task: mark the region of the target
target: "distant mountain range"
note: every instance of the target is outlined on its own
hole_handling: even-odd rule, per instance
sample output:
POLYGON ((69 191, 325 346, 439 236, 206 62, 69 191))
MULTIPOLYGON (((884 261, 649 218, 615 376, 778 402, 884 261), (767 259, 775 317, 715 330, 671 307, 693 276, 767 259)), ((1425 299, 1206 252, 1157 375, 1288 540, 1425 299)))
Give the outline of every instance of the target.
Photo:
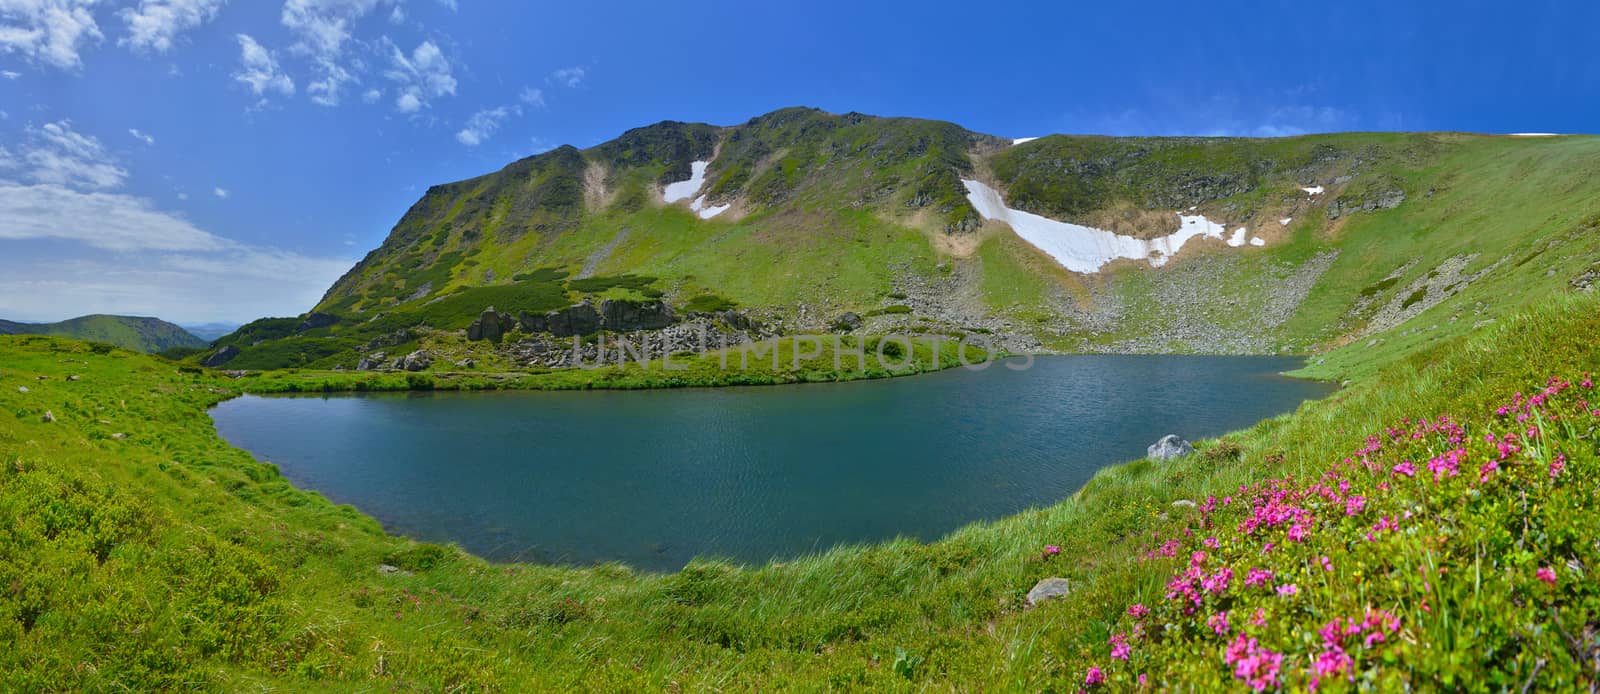
POLYGON ((212 322, 210 323, 180 325, 183 329, 195 336, 207 341, 212 341, 235 331, 240 327, 239 323, 212 322))
POLYGON ((0 320, 0 334, 40 334, 106 343, 141 352, 153 353, 175 347, 205 347, 209 342, 177 325, 155 318, 94 314, 53 323, 28 323, 0 320))

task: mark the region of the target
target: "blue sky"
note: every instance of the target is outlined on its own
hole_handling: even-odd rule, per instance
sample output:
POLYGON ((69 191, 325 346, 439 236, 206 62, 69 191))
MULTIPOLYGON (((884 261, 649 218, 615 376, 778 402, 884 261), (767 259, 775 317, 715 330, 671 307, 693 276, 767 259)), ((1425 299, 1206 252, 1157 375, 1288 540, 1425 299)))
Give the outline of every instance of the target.
POLYGON ((0 318, 49 321, 95 311, 155 315, 186 323, 302 313, 342 271, 375 245, 427 186, 482 173, 559 144, 594 145, 632 127, 666 119, 732 124, 785 105, 944 119, 1003 137, 1070 133, 1280 136, 1334 130, 1457 130, 1491 132, 1593 132, 1600 112, 1600 9, 1581 2, 1457 3, 1276 2, 1018 3, 480 2, 461 0, 0 0, 0 318))

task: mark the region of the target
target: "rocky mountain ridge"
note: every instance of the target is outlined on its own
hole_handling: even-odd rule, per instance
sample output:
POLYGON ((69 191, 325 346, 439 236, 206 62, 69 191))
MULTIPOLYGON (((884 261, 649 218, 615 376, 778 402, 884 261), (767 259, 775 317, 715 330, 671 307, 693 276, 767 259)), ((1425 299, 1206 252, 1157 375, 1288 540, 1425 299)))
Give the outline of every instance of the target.
MULTIPOLYGON (((1491 307, 1508 293, 1465 291, 1476 283, 1515 283, 1517 254, 1579 227, 1590 204, 1556 206, 1595 187, 1579 177, 1600 155, 1595 138, 1512 138, 1444 133, 1347 133, 1270 139, 1051 135, 1018 144, 948 123, 792 108, 729 127, 664 121, 588 149, 561 147, 473 179, 432 187, 401 219, 388 238, 334 285, 310 315, 252 323, 218 343, 235 345, 247 367, 354 365, 375 339, 406 329, 416 338, 402 347, 516 334, 513 342, 576 331, 666 331, 674 322, 603 325, 578 306, 644 306, 675 315, 732 309, 778 333, 835 331, 846 313, 861 318, 849 331, 991 336, 1013 351, 1312 353, 1335 349, 1425 312, 1457 312, 1463 291, 1491 307), (994 189, 1013 219, 1034 220, 1047 235, 1087 228, 1108 241, 1062 240, 1082 252, 1097 253, 1095 243, 1144 244, 1160 254, 1114 255, 1095 273, 1070 272, 1034 234, 980 213, 966 180, 994 189), (1463 279, 1446 287, 1421 278, 1446 269, 1463 279), (1528 209, 1526 218, 1490 219, 1481 210, 1528 209), (1560 183, 1559 194, 1527 187, 1534 180, 1560 183), (512 317, 481 321, 489 306, 512 317)), ((1565 256, 1551 271, 1552 287, 1578 281, 1565 256)))

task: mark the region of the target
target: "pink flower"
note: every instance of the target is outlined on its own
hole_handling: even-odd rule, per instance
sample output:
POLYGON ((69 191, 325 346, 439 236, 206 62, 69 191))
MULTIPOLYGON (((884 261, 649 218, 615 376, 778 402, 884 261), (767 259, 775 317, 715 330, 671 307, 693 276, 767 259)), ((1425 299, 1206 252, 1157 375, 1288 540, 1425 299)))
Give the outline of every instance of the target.
POLYGON ((1089 666, 1084 683, 1088 686, 1093 686, 1102 684, 1106 681, 1101 669, 1097 666, 1089 666))
POLYGON ((1208 593, 1219 594, 1225 592, 1233 575, 1233 571, 1227 567, 1223 567, 1210 577, 1205 578, 1202 582, 1202 586, 1208 593))
POLYGON ((1566 464, 1566 460, 1564 454, 1558 454, 1550 464, 1549 469, 1549 476, 1552 480, 1556 478, 1565 470, 1566 464))
POLYGON ((1353 659, 1337 646, 1331 646, 1320 654, 1314 664, 1313 669, 1317 677, 1335 676, 1353 668, 1353 659))
POLYGON ((1548 584, 1553 587, 1557 585, 1557 577, 1554 571, 1551 567, 1540 567, 1536 572, 1536 577, 1540 580, 1548 584))
POLYGON ((1141 689, 1148 686, 1148 678, 1146 674, 1142 673, 1137 678, 1138 685, 1141 689))
POLYGON ((1415 473, 1415 466, 1409 461, 1403 461, 1400 463, 1395 465, 1392 469, 1395 474, 1406 477, 1412 477, 1415 473))
POLYGON ((1257 627, 1263 627, 1267 626, 1267 622, 1265 610, 1262 608, 1257 608, 1252 615, 1251 624, 1257 627))
POLYGON ((1354 516, 1360 513, 1365 508, 1366 498, 1361 496, 1351 496, 1346 501, 1346 516, 1354 516))
POLYGON ((1499 467, 1497 461, 1490 460, 1480 466, 1479 475, 1479 479, 1480 483, 1486 483, 1490 477, 1499 467))
POLYGON ((1226 663, 1234 667, 1235 678, 1242 680, 1255 691, 1262 691, 1279 686, 1278 677, 1283 655, 1260 646, 1257 640, 1241 633, 1225 652, 1226 663))
POLYGON ((1214 549, 1218 548, 1220 544, 1216 537, 1212 536, 1213 537, 1207 537, 1203 542, 1205 546, 1209 548, 1214 549))
POLYGON ((1142 604, 1135 604, 1130 606, 1127 611, 1128 615, 1136 619, 1140 619, 1147 615, 1149 612, 1148 608, 1142 604))
POLYGON ((1245 582, 1245 586, 1270 585, 1273 575, 1271 571, 1260 568, 1251 568, 1247 575, 1245 582))
POLYGON ((1320 557, 1320 563, 1323 569, 1330 572, 1333 571, 1333 566, 1330 558, 1324 555, 1325 556, 1320 557))
POLYGON ((1226 635, 1230 630, 1228 616, 1226 612, 1220 612, 1208 619, 1208 624, 1215 634, 1220 635, 1226 635))
POLYGON ((1276 591, 1281 596, 1293 596, 1297 594, 1298 589, 1296 584, 1284 584, 1277 587, 1276 591))
POLYGON ((1121 633, 1115 633, 1110 638, 1109 642, 1112 647, 1110 657, 1114 659, 1126 661, 1131 654, 1131 647, 1127 642, 1127 638, 1125 634, 1121 633))
POLYGON ((1058 546, 1046 544, 1044 551, 1044 556, 1051 556, 1058 555, 1061 551, 1058 546))

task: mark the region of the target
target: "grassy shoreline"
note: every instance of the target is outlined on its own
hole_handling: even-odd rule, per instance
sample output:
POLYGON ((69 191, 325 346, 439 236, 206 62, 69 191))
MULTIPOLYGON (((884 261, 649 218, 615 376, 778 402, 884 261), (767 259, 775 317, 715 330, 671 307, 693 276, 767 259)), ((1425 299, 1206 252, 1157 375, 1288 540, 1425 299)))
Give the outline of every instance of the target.
POLYGON ((492 564, 455 549, 388 536, 372 518, 301 489, 215 435, 204 408, 236 394, 237 384, 146 356, 51 338, 0 338, 0 490, 0 643, 0 688, 18 690, 195 689, 398 690, 927 689, 1077 690, 1097 674, 1117 689, 1134 688, 1141 674, 1157 689, 1242 688, 1233 651, 1289 689, 1306 688, 1326 647, 1318 631, 1329 621, 1383 613, 1399 621, 1380 643, 1340 642, 1349 665, 1321 681, 1322 690, 1452 687, 1487 691, 1533 683, 1536 690, 1582 689, 1598 677, 1586 663, 1585 626, 1600 623, 1600 588, 1581 573, 1600 567, 1600 548, 1583 538, 1600 520, 1594 485, 1600 458, 1576 404, 1586 372, 1600 371, 1600 298, 1557 298, 1465 340, 1431 345, 1296 411, 1199 445, 1200 454, 1173 464, 1136 461, 1104 469, 1068 500, 993 522, 975 523, 928 544, 904 540, 845 547, 758 567, 699 559, 677 574, 647 574, 616 564, 577 568, 492 564), (1315 519, 1304 542, 1285 540, 1283 526, 1243 532, 1265 489, 1301 489, 1351 457, 1387 470, 1403 456, 1421 463, 1453 444, 1435 433, 1390 448, 1385 432, 1443 414, 1462 424, 1472 464, 1440 479, 1345 476, 1367 499, 1356 516, 1296 500, 1315 519), (1508 433, 1498 409, 1516 393, 1535 394, 1555 375, 1572 385, 1538 410, 1538 434, 1480 483, 1485 432, 1508 433), (1209 553, 1202 571, 1236 570, 1232 585, 1190 609, 1167 594, 1196 551, 1209 553), (1022 595, 1046 575, 1067 578, 1071 597, 1026 610, 1022 595), (1300 591, 1292 597, 1242 586, 1247 568, 1263 566, 1300 591), (1397 530, 1366 541, 1373 525, 1408 514, 1397 530), (1234 615, 1226 636, 1209 623, 1219 611, 1234 615), (1116 635, 1132 646, 1127 661, 1117 657, 1116 635), (1559 453, 1565 477, 1545 474, 1559 453), (1133 604, 1148 606, 1149 617, 1128 616, 1133 604), (1238 495, 1233 506, 1206 500, 1238 495))
POLYGON ((991 358, 987 352, 949 340, 922 338, 887 341, 881 357, 871 339, 866 340, 860 355, 850 350, 835 351, 834 345, 819 343, 817 352, 796 354, 797 343, 779 338, 755 344, 763 351, 722 350, 592 368, 557 368, 495 373, 478 371, 449 372, 343 371, 291 369, 246 372, 229 386, 251 394, 315 392, 383 392, 443 390, 541 390, 640 389, 766 385, 839 382, 909 376, 977 364, 991 358))

